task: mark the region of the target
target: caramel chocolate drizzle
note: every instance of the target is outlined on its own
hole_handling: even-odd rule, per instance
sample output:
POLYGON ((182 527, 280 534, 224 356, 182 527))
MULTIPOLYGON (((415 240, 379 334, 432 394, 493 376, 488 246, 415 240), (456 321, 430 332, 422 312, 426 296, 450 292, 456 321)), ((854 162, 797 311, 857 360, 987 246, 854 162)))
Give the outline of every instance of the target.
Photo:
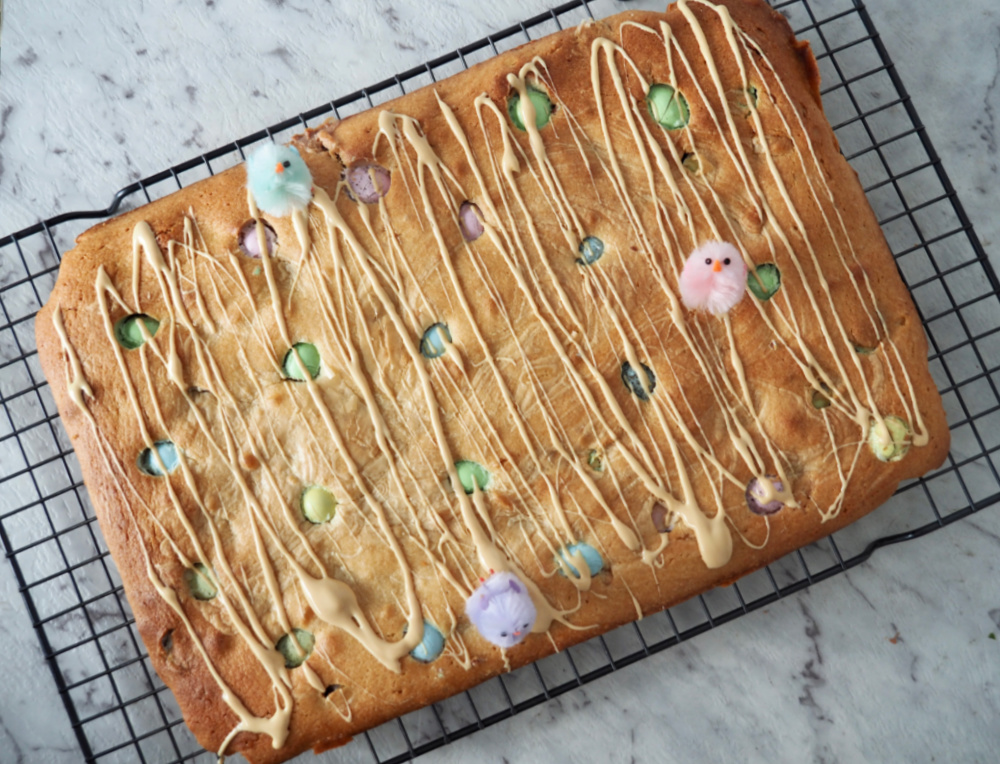
MULTIPOLYGON (((208 607, 216 625, 236 631, 272 684, 273 710, 263 716, 248 709, 216 668, 183 603, 152 558, 150 537, 139 537, 149 583, 183 624, 238 723, 220 746, 223 753, 238 732, 266 733, 276 749, 286 743, 294 700, 291 676, 274 644, 305 611, 360 644, 389 671, 400 672, 402 659, 422 641, 424 617, 434 618, 450 641, 445 654, 466 667, 472 664, 451 606, 422 603, 423 587, 467 597, 485 570, 518 572, 526 583, 539 613, 534 632, 548 632, 556 621, 574 629, 573 613, 550 602, 525 569, 564 575, 581 592, 593 583, 583 557, 566 549, 581 537, 643 561, 658 585, 668 533, 652 534, 649 508, 657 504, 694 533, 705 565, 716 569, 730 561, 736 530, 722 496, 752 474, 764 488, 763 500, 795 505, 789 461, 767 433, 727 314, 722 347, 702 319, 685 313, 675 288, 691 245, 710 238, 734 242, 753 269, 735 222, 712 185, 693 181, 674 140, 660 141, 626 78, 650 87, 626 49, 627 34, 659 38, 673 85, 693 80, 686 96, 714 123, 725 162, 732 166, 773 258, 791 270, 825 342, 819 352, 809 345, 785 289, 755 311, 810 388, 826 391, 832 406, 822 413, 842 490, 821 519, 837 515, 870 427, 885 428, 871 379, 839 317, 813 241, 792 199, 757 107, 747 112, 775 194, 766 195, 738 128, 724 82, 694 4, 712 11, 739 69, 738 87, 769 100, 793 146, 800 178, 844 269, 860 262, 798 109, 757 44, 735 25, 727 9, 703 0, 680 0, 678 7, 698 46, 686 50, 665 21, 657 29, 625 21, 617 42, 600 36, 591 43, 590 74, 600 133, 591 136, 560 98, 543 59, 528 60, 507 82, 521 96, 528 146, 517 140, 503 106, 481 94, 473 103, 487 151, 479 157, 450 105, 437 96, 438 106, 475 182, 464 189, 412 117, 382 110, 372 151, 389 150, 414 213, 438 250, 434 273, 417 275, 393 231, 388 205, 356 205, 317 186, 310 211, 292 215, 298 253, 291 287, 283 293, 277 271, 280 251, 260 257, 268 305, 261 305, 235 254, 208 252, 193 211, 184 218, 184 238, 162 250, 148 223, 134 228, 130 301, 100 266, 94 293, 142 441, 153 449, 155 432, 178 444, 178 472, 164 479, 172 512, 154 513, 134 485, 142 478, 126 457, 114 453, 89 410, 97 401, 56 307, 52 317, 67 358, 66 385, 73 403, 85 413, 138 536, 142 513, 182 566, 209 563, 219 602, 208 607), (248 388, 261 399, 272 393, 258 380, 225 379, 208 339, 239 319, 280 376, 281 357, 295 343, 288 321, 296 290, 316 306, 322 319, 314 330, 329 374, 287 393, 302 425, 302 445, 279 442, 273 423, 249 417, 238 403, 248 388), (738 465, 729 464, 695 415, 678 368, 658 368, 661 391, 628 415, 615 396, 595 342, 616 348, 615 364, 641 369, 643 359, 668 358, 666 332, 694 362, 689 370, 715 402, 738 465), (561 283, 555 263, 589 234, 574 201, 619 204, 635 249, 581 270, 582 301, 561 283), (365 538, 384 543, 396 565, 387 583, 408 626, 401 639, 386 639, 378 617, 359 603, 350 567, 365 538), (539 128, 527 91, 531 81, 546 85, 590 179, 590 187, 567 189, 539 128), (480 460, 497 467, 492 481, 518 519, 519 540, 497 531, 498 506, 481 491, 448 490, 460 485, 448 427, 481 444, 480 460), (306 484, 321 474, 340 501, 337 532, 308 534, 275 469, 288 467, 306 484), (166 310, 161 331, 135 351, 142 363, 129 365, 114 338, 112 314, 142 313, 142 270, 149 269, 166 310), (247 518, 249 538, 227 538, 220 528, 231 512, 196 479, 204 459, 220 465, 247 518), (498 357, 466 292, 457 258, 473 269, 508 334, 511 357, 498 357), (349 439, 345 416, 323 393, 334 385, 371 428, 370 459, 386 465, 376 486, 349 439), (419 355, 420 332, 445 309, 468 334, 432 364, 419 355), (156 364, 190 413, 184 432, 198 443, 189 447, 157 397, 156 364), (475 199, 483 214, 484 236, 457 249, 451 245, 464 199, 475 199), (407 365, 408 388, 366 363, 390 335, 407 365), (255 561, 270 608, 259 614, 244 568, 234 569, 229 556, 239 542, 255 561), (630 310, 621 281, 633 287, 639 269, 663 299, 659 306, 630 310), (602 446, 604 475, 599 482, 569 427, 602 446), (849 444, 835 442, 831 416, 855 422, 860 436, 849 444), (212 420, 190 392, 192 375, 214 400, 212 420), (404 461, 402 438, 426 438, 434 446, 404 461), (493 272, 499 262, 519 304, 515 316, 493 272), (541 370, 528 345, 542 342, 552 352, 551 369, 541 370), (450 304, 434 305, 423 280, 438 279, 450 304), (533 184, 547 199, 544 209, 530 208, 522 189, 533 184), (705 507, 694 486, 696 474, 705 474, 714 503, 705 507), (559 228, 558 247, 544 244, 539 223, 559 228), (638 485, 649 495, 646 504, 629 507, 625 498, 638 485), (805 251, 795 251, 781 217, 792 220, 805 251), (580 415, 568 423, 557 414, 557 401, 580 415), (445 422, 444 413, 465 409, 472 416, 445 422), (587 335, 598 315, 603 338, 587 335), (366 309, 383 324, 375 333, 366 309), (353 227, 341 209, 354 209, 353 227), (696 66, 710 74, 698 82, 696 66)), ((928 439, 907 371, 866 277, 854 283, 854 295, 882 349, 878 374, 886 375, 919 446, 928 439)), ((305 680, 322 695, 330 684, 318 672, 351 678, 321 636, 302 667, 305 680)), ((347 722, 351 717, 349 692, 339 691, 333 708, 347 722)), ((263 220, 248 194, 259 242, 266 242, 263 220)), ((683 140, 698 154, 698 134, 684 127, 683 140)), ((245 370, 252 367, 243 348, 232 347, 245 370)))

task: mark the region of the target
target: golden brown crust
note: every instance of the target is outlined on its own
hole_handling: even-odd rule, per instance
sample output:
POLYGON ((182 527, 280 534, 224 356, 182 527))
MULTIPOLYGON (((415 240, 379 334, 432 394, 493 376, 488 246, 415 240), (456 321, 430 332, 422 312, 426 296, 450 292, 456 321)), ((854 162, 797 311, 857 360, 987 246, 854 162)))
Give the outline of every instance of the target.
MULTIPOLYGON (((311 629, 318 639, 314 670, 323 686, 339 685, 328 698, 308 684, 302 668, 288 672, 294 697, 288 741, 276 750, 269 735, 240 731, 228 748, 259 764, 341 744, 362 730, 590 636, 726 583, 842 526, 887 500, 899 483, 941 464, 949 444, 944 412, 927 368, 924 333, 867 200, 821 112, 816 61, 779 14, 760 2, 727 1, 734 22, 760 49, 744 57, 758 88, 760 136, 734 59, 717 11, 697 1, 688 6, 715 54, 723 96, 684 14, 627 13, 526 45, 380 108, 413 117, 450 176, 447 188, 494 201, 501 217, 486 222, 531 241, 530 218, 547 252, 544 261, 532 247, 466 247, 451 214, 436 235, 421 201, 416 151, 381 139, 377 110, 328 124, 297 139, 318 188, 326 191, 368 255, 357 259, 341 237, 345 267, 335 268, 324 215, 313 209, 309 226, 315 252, 305 258, 290 219, 265 216, 279 236, 273 279, 290 337, 322 345, 325 368, 312 393, 281 378, 282 342, 274 297, 258 263, 239 255, 235 235, 248 216, 243 166, 234 168, 81 234, 36 325, 40 356, 153 665, 178 699, 187 722, 205 748, 217 750, 238 721, 210 670, 211 665, 253 716, 270 716, 279 704, 271 681, 234 623, 234 612, 255 628, 235 593, 233 611, 189 597, 178 551, 198 562, 192 534, 219 568, 213 528, 234 574, 223 583, 247 597, 269 641, 285 631, 263 576, 273 566, 291 625, 311 629), (647 132, 666 158, 689 151, 699 158, 698 178, 687 184, 680 165, 670 167, 700 240, 713 228, 738 240, 751 262, 782 264, 782 292, 764 307, 748 295, 723 319, 685 311, 683 321, 721 386, 714 389, 674 322, 663 290, 639 250, 652 251, 671 290, 682 259, 697 243, 687 229, 663 236, 663 225, 683 222, 667 184, 654 173, 656 193, 672 207, 658 210, 614 91, 607 59, 599 58, 601 91, 624 184, 638 212, 630 221, 616 193, 591 78, 592 42, 600 36, 619 42, 640 71, 615 58, 643 118, 641 83, 670 80, 658 29, 665 19, 691 66, 678 66, 676 82, 691 104, 690 130, 647 132), (501 656, 464 618, 461 589, 443 583, 436 548, 464 584, 484 574, 446 481, 406 343, 391 316, 418 327, 440 318, 445 311, 460 364, 443 359, 430 371, 449 451, 490 461, 497 481, 484 495, 496 539, 576 629, 557 623, 501 656), (406 621, 404 570, 380 533, 371 507, 347 476, 351 459, 361 468, 359 481, 388 509, 427 617, 449 630, 449 654, 428 665, 406 658, 394 674, 342 630, 323 623, 303 595, 283 548, 310 566, 302 541, 307 538, 334 578, 350 581, 363 610, 388 642, 401 639, 406 621), (654 498, 623 459, 638 447, 622 428, 635 430, 669 489, 677 493, 678 474, 668 444, 676 439, 698 503, 711 516, 723 506, 737 541, 725 566, 708 568, 692 528, 680 521, 654 565, 628 549, 558 449, 577 456, 602 448, 607 470, 595 478, 612 511, 630 519, 644 548, 655 550, 660 538, 648 516, 654 498), (545 154, 584 230, 605 240, 604 281, 586 278, 572 254, 559 258, 558 189, 544 185, 526 133, 503 129, 511 75, 537 57, 559 105, 544 133, 545 154), (755 475, 740 457, 720 405, 719 390, 736 400, 732 410, 766 464, 782 463, 797 500, 766 522, 747 511, 741 488, 755 475), (117 355, 94 287, 101 267, 126 303, 164 320, 154 348, 182 360, 183 384, 147 349, 117 355), (902 416, 917 407, 930 440, 898 461, 880 463, 863 444, 866 429, 850 415, 869 408, 902 416), (603 551, 606 567, 582 594, 554 569, 545 545, 566 543, 550 505, 552 484, 569 507, 573 532, 603 551), (612 313, 657 375, 656 400, 681 402, 667 427, 618 381, 624 351, 608 324, 612 313), (392 188, 379 206, 364 208, 350 200, 339 181, 342 166, 374 159, 392 171, 392 188), (155 441, 168 433, 182 448, 189 472, 155 480, 137 472, 134 458, 145 445, 140 420, 155 441), (303 484, 341 485, 340 516, 329 528, 288 518, 303 484), (178 282, 175 300, 160 274, 145 264, 133 293, 133 230, 149 224, 178 282), (370 401, 379 409, 420 511, 410 516, 375 436, 370 401), (804 346, 829 375, 839 408, 816 410, 803 364, 804 346), (276 532, 263 556, 253 546, 251 495, 263 499, 276 532), (515 187, 505 187, 497 167, 505 133, 519 146, 515 187), (83 410, 72 400, 70 353, 76 353, 92 392, 83 410), (483 186, 440 111, 448 103, 470 144, 483 186), (357 352, 359 375, 330 362, 340 341, 357 352), (503 385, 535 441, 528 448, 502 395, 503 385), (597 408, 588 412, 567 378, 583 377, 597 408), (338 452, 320 418, 329 410, 347 445, 338 452), (713 458, 691 449, 681 425, 709 443, 713 458), (542 322, 573 352, 560 364, 542 322), (191 215, 203 240, 185 248, 185 215, 191 215), (190 630, 154 581, 177 593, 190 630), (355 315, 339 338, 331 329, 340 309, 355 315), (548 394, 559 423, 548 421, 537 391, 548 394), (524 290, 538 274, 551 274, 566 300, 547 282, 524 290), (499 117, 474 105, 481 94, 498 106, 499 117), (845 340, 876 352, 858 357, 844 351, 845 340), (748 382, 744 397, 733 359, 738 357, 748 382), (735 130, 746 162, 733 162, 735 130), (56 333, 56 316, 66 325, 68 348, 56 333), (524 254, 527 268, 511 269, 508 258, 524 254), (789 179, 790 207, 776 178, 789 179), (611 398, 589 373, 598 368, 611 398), (736 113, 732 127, 711 118, 736 113), (184 330, 181 305, 197 330, 184 330), (635 230, 653 232, 648 248, 635 230), (495 429, 482 428, 482 407, 495 429), (823 305, 809 306, 807 287, 823 305)), ((428 203, 436 211, 449 208, 439 188, 427 180, 428 203)), ((110 320, 127 313, 111 301, 110 320)))

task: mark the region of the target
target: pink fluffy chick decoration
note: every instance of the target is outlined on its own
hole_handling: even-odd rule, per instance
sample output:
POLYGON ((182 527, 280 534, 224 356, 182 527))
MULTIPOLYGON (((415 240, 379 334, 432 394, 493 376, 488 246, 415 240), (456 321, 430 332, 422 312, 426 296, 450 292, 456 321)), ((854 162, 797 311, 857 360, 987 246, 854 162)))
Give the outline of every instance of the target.
POLYGON ((725 242, 709 241, 696 248, 688 258, 681 272, 679 283, 681 297, 685 306, 691 309, 708 311, 714 315, 721 315, 727 312, 741 300, 746 289, 747 267, 739 251, 734 245, 725 242))

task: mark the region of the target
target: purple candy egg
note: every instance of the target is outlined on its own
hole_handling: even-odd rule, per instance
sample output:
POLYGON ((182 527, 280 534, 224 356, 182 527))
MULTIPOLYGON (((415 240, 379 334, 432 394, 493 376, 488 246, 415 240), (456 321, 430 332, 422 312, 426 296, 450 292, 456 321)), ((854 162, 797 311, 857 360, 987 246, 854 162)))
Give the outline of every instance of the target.
MULTIPOLYGON (((771 515, 782 509, 785 505, 782 501, 775 499, 765 502, 768 492, 765 487, 758 478, 754 478, 748 485, 746 492, 746 501, 751 512, 764 516, 771 515)), ((782 492, 784 488, 782 482, 773 476, 765 476, 771 484, 774 492, 782 492)))
MULTIPOLYGON (((238 235, 238 244, 242 252, 250 258, 260 258, 262 253, 258 239, 256 220, 248 220, 240 229, 238 235)), ((273 254, 277 241, 277 235, 273 228, 266 222, 264 222, 265 236, 268 255, 273 254)))
POLYGON ((377 203, 379 199, 388 193, 390 186, 390 173, 386 168, 371 162, 361 162, 348 167, 345 173, 345 178, 353 196, 362 202, 368 204, 377 203))
POLYGON ((666 506, 661 503, 656 503, 651 510, 651 519, 656 530, 661 533, 669 532, 673 530, 674 524, 669 511, 666 506))
POLYGON ((481 236, 484 232, 484 227, 482 223, 478 206, 474 202, 466 201, 460 205, 459 212, 459 220, 462 233, 466 241, 473 241, 481 236))

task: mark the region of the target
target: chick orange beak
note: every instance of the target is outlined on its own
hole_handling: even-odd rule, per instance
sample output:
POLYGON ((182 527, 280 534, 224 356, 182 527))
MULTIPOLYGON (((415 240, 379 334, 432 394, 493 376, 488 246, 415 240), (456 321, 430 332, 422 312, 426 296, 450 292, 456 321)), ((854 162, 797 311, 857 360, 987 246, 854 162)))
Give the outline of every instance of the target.
POLYGON ((712 268, 713 272, 721 272, 722 268, 722 263, 718 260, 714 260, 712 268))
POLYGON ((276 164, 275 171, 278 175, 279 174, 283 173, 285 168, 281 162, 280 162, 276 164))
POLYGON ((515 637, 519 637, 521 635, 521 631, 519 630, 517 630, 513 632, 513 634, 515 637))

